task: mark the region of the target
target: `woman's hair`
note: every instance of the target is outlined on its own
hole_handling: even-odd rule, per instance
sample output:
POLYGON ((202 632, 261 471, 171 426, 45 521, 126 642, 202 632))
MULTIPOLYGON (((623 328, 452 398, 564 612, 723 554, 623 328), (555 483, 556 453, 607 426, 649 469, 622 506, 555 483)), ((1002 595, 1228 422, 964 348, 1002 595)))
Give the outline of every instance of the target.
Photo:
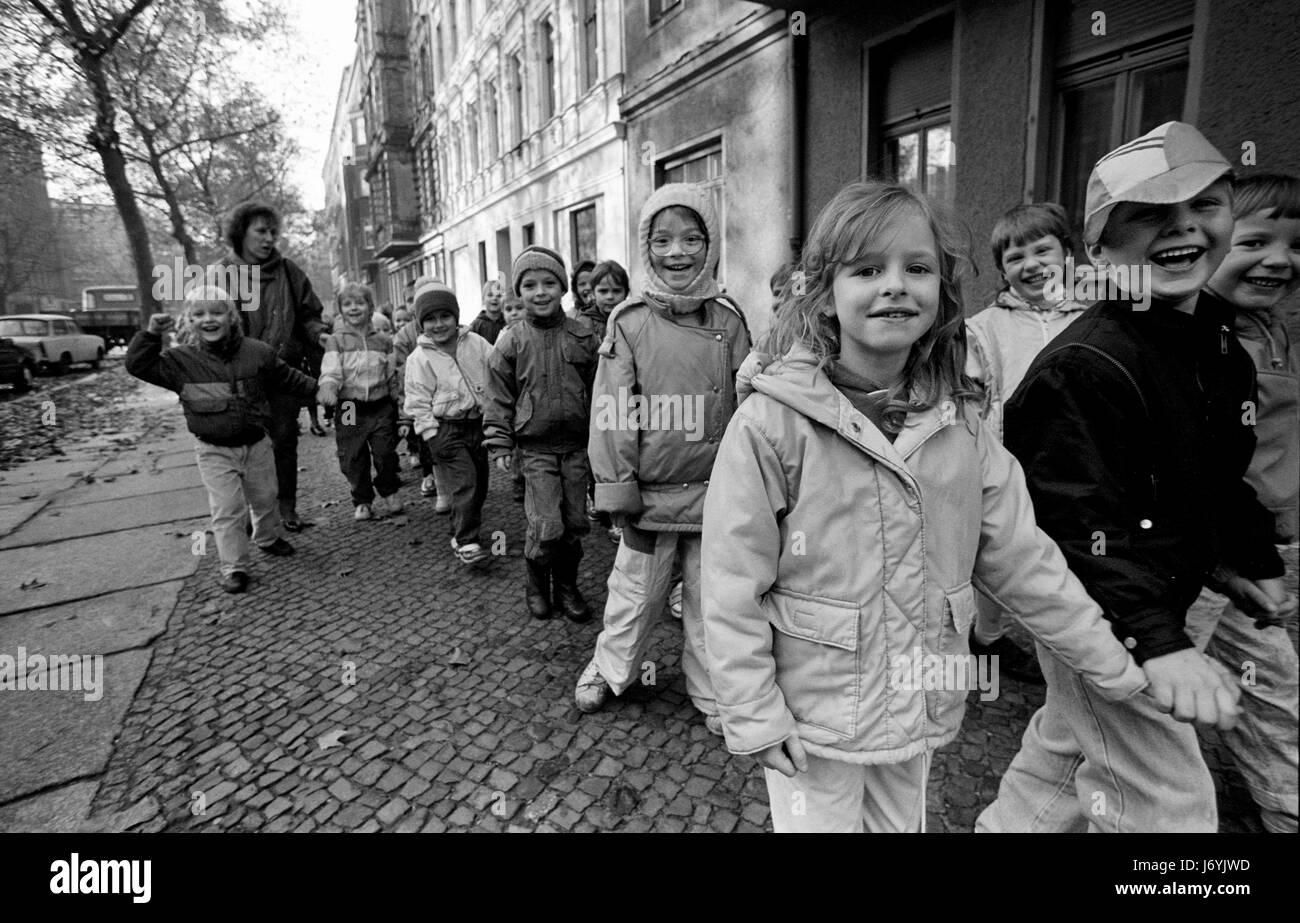
POLYGON ((577 290, 578 277, 582 274, 593 270, 597 264, 591 260, 583 260, 576 265, 572 274, 570 282, 570 291, 576 294, 577 290))
POLYGON ((275 228, 279 228, 279 219, 273 208, 267 204, 256 202, 249 202, 239 205, 231 214, 226 225, 226 241, 236 255, 240 255, 244 238, 253 221, 259 218, 264 218, 275 228))
POLYGON ((971 264, 969 234, 934 201, 897 184, 873 180, 852 183, 842 188, 821 211, 810 230, 799 266, 804 275, 803 294, 795 294, 796 286, 785 286, 771 337, 771 352, 783 356, 798 342, 813 352, 819 369, 840 355, 840 328, 833 299, 833 282, 840 268, 854 263, 900 219, 917 215, 924 219, 935 237, 939 262, 940 290, 938 312, 933 326, 913 345, 898 384, 889 391, 884 423, 890 432, 900 431, 906 414, 932 408, 946 393, 957 401, 983 398, 983 388, 964 374, 965 351, 964 318, 960 290, 960 270, 971 264))
POLYGON ((362 283, 353 281, 345 284, 338 292, 336 296, 336 307, 340 316, 344 299, 353 296, 361 296, 366 303, 371 314, 376 310, 373 290, 368 286, 362 283))
POLYGON ((1065 209, 1057 203, 1033 203, 1015 206, 1004 214, 996 223, 991 233, 991 250, 995 269, 1001 272, 1003 255, 1008 248, 1026 244, 1046 236, 1053 236, 1057 238, 1067 256, 1072 255, 1075 248, 1075 241, 1065 209))
POLYGON ((609 277, 626 292, 630 292, 630 283, 627 271, 617 262, 613 260, 607 260, 595 265, 592 271, 590 282, 593 292, 598 283, 609 277))
POLYGON ((1266 217, 1272 220, 1281 219, 1293 220, 1300 219, 1300 179, 1292 175, 1276 173, 1259 173, 1236 179, 1233 189, 1233 213, 1236 220, 1263 210, 1269 211, 1266 217))

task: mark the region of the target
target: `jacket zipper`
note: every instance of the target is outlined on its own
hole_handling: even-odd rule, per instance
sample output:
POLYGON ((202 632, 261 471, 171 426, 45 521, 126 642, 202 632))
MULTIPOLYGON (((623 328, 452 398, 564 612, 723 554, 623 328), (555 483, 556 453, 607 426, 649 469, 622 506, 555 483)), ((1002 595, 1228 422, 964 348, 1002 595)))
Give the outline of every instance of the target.
POLYGON ((1225 325, 1220 325, 1220 349, 1221 355, 1228 355, 1228 338, 1229 328, 1225 325))

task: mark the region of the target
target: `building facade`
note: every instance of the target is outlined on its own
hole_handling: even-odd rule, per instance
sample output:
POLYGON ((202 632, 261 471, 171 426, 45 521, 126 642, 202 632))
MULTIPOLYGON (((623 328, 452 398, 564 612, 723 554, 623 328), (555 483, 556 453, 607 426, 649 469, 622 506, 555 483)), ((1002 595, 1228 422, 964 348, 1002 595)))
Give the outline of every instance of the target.
MULTIPOLYGON (((712 188, 724 235, 718 280, 744 311, 754 336, 769 327, 772 303, 768 279, 791 255, 791 159, 794 149, 792 92, 796 49, 784 13, 756 3, 733 0, 625 0, 623 20, 627 87, 619 108, 627 126, 626 159, 629 235, 634 244, 640 208, 654 189, 668 182, 699 182, 712 188)), ((634 289, 642 267, 631 265, 634 289)))
POLYGON ((322 175, 325 191, 325 210, 331 232, 329 241, 331 280, 336 288, 347 282, 361 282, 375 287, 378 282, 378 264, 374 257, 374 231, 370 210, 370 188, 365 175, 369 159, 360 77, 362 70, 359 58, 343 71, 326 160, 322 175))
POLYGON ((63 311, 73 296, 68 284, 43 167, 41 144, 32 134, 10 119, 0 119, 0 313, 63 311))

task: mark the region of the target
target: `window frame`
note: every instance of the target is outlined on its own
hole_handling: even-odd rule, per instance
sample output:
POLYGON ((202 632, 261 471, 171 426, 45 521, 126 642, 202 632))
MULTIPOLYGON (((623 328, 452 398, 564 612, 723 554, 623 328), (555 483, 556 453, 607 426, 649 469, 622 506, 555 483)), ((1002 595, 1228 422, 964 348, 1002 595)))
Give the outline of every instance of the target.
POLYGON ((689 141, 663 153, 655 161, 653 168, 653 189, 657 189, 669 181, 665 176, 669 171, 717 153, 718 157, 718 175, 695 184, 719 191, 715 198, 715 209, 719 238, 719 258, 716 265, 715 279, 721 284, 725 284, 726 242, 726 162, 727 146, 725 133, 716 133, 689 141))

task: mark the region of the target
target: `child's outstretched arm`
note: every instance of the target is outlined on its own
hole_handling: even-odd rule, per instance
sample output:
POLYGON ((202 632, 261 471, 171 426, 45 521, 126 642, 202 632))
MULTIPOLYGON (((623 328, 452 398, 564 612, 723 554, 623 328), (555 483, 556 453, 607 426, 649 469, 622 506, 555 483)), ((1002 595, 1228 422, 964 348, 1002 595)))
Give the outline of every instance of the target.
POLYGON ((342 385, 342 364, 338 340, 334 335, 326 335, 325 350, 322 358, 320 376, 318 382, 318 403, 328 408, 337 405, 339 391, 342 385))
POLYGON ((269 360, 263 368, 263 381, 268 390, 275 392, 290 393, 302 398, 314 398, 317 387, 317 380, 293 368, 268 350, 269 360))
POLYGON ((484 416, 484 443, 488 450, 490 460, 503 470, 509 467, 515 444, 513 429, 515 409, 519 396, 519 390, 516 375, 516 338, 512 329, 503 331, 488 357, 488 370, 484 416))
POLYGON ((764 764, 792 776, 794 768, 806 769, 793 716, 776 681, 772 628, 760 602, 775 582, 782 545, 778 517, 786 509, 788 492, 783 467, 776 450, 756 424, 741 411, 734 416, 720 444, 705 502, 701 568, 710 578, 702 583, 702 604, 709 674, 713 681, 729 751, 739 754, 756 754, 764 764), (780 752, 785 744, 789 758, 780 752))
POLYGON ((137 332, 129 345, 125 363, 126 371, 133 376, 147 382, 170 390, 179 391, 179 383, 170 375, 168 365, 162 362, 162 338, 164 333, 173 327, 174 322, 170 315, 161 313, 151 316, 147 329, 137 332))
POLYGON ((606 339, 600 349, 600 357, 593 388, 589 445, 589 458, 595 481, 595 506, 600 511, 631 516, 639 515, 644 508, 638 483, 640 431, 633 427, 619 427, 610 423, 626 417, 618 412, 619 404, 637 392, 636 365, 630 341, 622 325, 622 314, 611 315, 606 339))

